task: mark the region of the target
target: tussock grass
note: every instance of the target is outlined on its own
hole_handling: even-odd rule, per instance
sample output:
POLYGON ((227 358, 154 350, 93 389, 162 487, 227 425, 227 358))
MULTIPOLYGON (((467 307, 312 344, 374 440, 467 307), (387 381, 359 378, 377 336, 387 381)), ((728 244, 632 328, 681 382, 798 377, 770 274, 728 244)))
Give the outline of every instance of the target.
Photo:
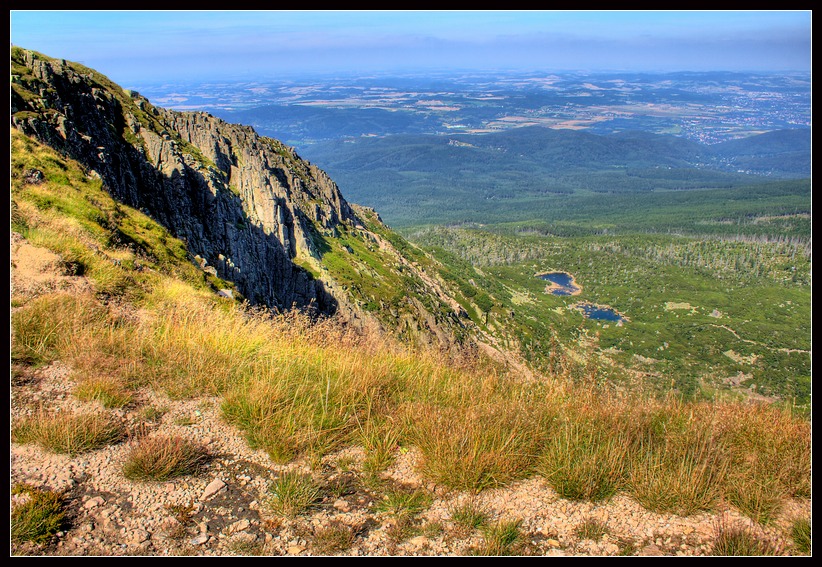
POLYGON ((604 523, 594 518, 589 518, 577 526, 573 532, 581 539, 590 539, 598 542, 604 535, 608 533, 608 528, 604 523))
POLYGON ((371 475, 375 475, 385 470, 394 462, 401 437, 400 427, 390 420, 369 420, 364 426, 359 426, 359 441, 366 453, 362 466, 364 473, 371 475))
POLYGON ((74 391, 74 395, 79 399, 85 401, 96 401, 101 403, 104 408, 122 408, 130 404, 133 400, 133 396, 131 392, 127 390, 125 386, 117 380, 114 380, 103 377, 95 377, 84 380, 78 384, 74 391))
POLYGON ((419 466, 424 475, 450 488, 465 490, 479 490, 500 486, 531 474, 542 445, 541 423, 547 418, 543 411, 503 400, 465 407, 414 405, 411 414, 415 425, 409 438, 422 452, 422 461, 419 466))
POLYGON ((730 525, 720 522, 716 529, 715 538, 710 554, 714 556, 770 556, 779 555, 777 547, 770 542, 757 537, 751 528, 738 525, 730 525))
POLYGON ((459 532, 468 532, 485 526, 489 520, 490 515, 486 507, 475 499, 470 499, 454 504, 449 510, 450 519, 457 527, 459 532))
POLYGON ((556 426, 544 452, 538 470, 546 480, 562 497, 574 500, 585 500, 600 501, 611 497, 623 486, 625 479, 625 469, 630 448, 623 432, 614 424, 601 419, 596 419, 573 421, 568 419, 556 426))
POLYGON ((327 525, 320 527, 315 531, 311 540, 311 545, 312 549, 316 554, 323 555, 330 555, 343 552, 347 550, 353 545, 356 535, 353 528, 339 521, 332 521, 327 525))
POLYGON ((811 550, 811 523, 809 518, 800 518, 795 520, 791 526, 791 536, 798 551, 803 554, 810 554, 811 550))
POLYGON ((412 518, 416 516, 423 511, 430 505, 432 500, 431 495, 421 489, 410 489, 405 487, 392 485, 388 487, 382 498, 374 505, 374 510, 378 512, 382 512, 397 518, 403 517, 412 518))
POLYGON ((511 520, 500 520, 495 523, 487 525, 483 531, 483 543, 478 547, 470 550, 470 555, 489 556, 503 556, 520 555, 522 551, 524 544, 523 536, 521 532, 522 521, 518 519, 511 520))
POLYGON ((73 456, 118 442, 123 438, 124 432, 121 425, 109 416, 95 413, 87 413, 66 415, 62 413, 50 413, 39 411, 31 416, 24 418, 13 424, 12 431, 12 440, 23 444, 34 443, 54 453, 62 453, 73 456))
POLYGON ((296 471, 287 471, 280 476, 271 483, 268 490, 269 496, 267 502, 268 509, 274 513, 289 518, 294 518, 310 510, 320 499, 322 494, 319 486, 310 475, 302 474, 296 471))
POLYGON ((729 455, 723 431, 717 420, 717 406, 705 403, 685 403, 673 397, 666 400, 640 400, 624 407, 618 420, 627 453, 624 471, 624 489, 649 510, 660 512, 672 512, 687 515, 713 508, 723 494, 729 465, 729 455))
POLYGON ((57 292, 39 297, 12 312, 12 332, 11 361, 33 365, 42 365, 55 360, 70 349, 73 342, 84 329, 104 327, 107 314, 104 308, 92 298, 87 295, 76 296, 68 293, 57 292))
POLYGON ((726 445, 714 438, 710 431, 694 431, 693 436, 670 438, 662 440, 645 439, 640 442, 637 454, 632 462, 629 477, 629 491, 646 509, 658 512, 672 512, 682 515, 689 515, 702 511, 712 511, 722 495, 729 467, 726 445))
POLYGON ((64 498, 62 494, 54 491, 39 489, 25 485, 18 485, 12 488, 12 494, 22 496, 22 501, 12 503, 10 526, 10 539, 13 544, 19 544, 25 542, 44 543, 61 529, 65 521, 64 498))
POLYGON ((123 475, 129 480, 144 481, 163 481, 182 476, 194 475, 200 472, 205 465, 210 459, 210 455, 205 448, 180 437, 152 436, 154 437, 144 437, 135 442, 128 454, 122 468, 123 475))

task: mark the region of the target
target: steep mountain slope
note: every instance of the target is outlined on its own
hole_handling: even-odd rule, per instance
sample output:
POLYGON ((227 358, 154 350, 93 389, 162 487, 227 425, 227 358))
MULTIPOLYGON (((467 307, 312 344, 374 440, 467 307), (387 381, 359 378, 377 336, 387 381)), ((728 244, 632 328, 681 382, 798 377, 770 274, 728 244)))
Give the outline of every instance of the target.
MULTIPOLYGON (((755 550, 782 555, 805 553, 794 527, 810 524, 810 422, 785 407, 714 401, 698 403, 631 397, 586 380, 587 362, 558 356, 556 373, 528 381, 478 357, 444 357, 441 351, 393 341, 381 332, 353 332, 346 320, 307 317, 293 310, 278 316, 236 303, 230 276, 253 298, 253 281, 269 285, 278 303, 290 293, 265 265, 244 264, 247 280, 220 265, 198 262, 193 250, 219 254, 229 246, 214 235, 236 236, 243 246, 288 259, 282 269, 333 294, 337 309, 417 337, 470 337, 481 324, 477 311, 493 308, 493 300, 464 278, 482 276, 469 266, 451 273, 387 228, 373 210, 343 205, 339 196, 310 185, 322 176, 285 149, 282 188, 283 234, 253 204, 268 194, 252 182, 245 197, 234 195, 225 170, 204 160, 213 136, 185 138, 169 125, 197 121, 190 115, 164 112, 138 117, 152 133, 166 127, 168 159, 180 158, 169 179, 129 141, 135 129, 115 129, 124 107, 114 86, 98 87, 96 109, 115 121, 89 122, 85 140, 68 125, 81 120, 53 84, 37 78, 57 70, 83 90, 93 80, 76 75, 80 67, 15 51, 14 117, 11 132, 11 276, 10 509, 11 555, 51 556, 400 555, 719 555, 726 532, 755 538, 755 550), (259 213, 258 237, 204 222, 248 224, 259 213), (114 198, 114 185, 170 226, 114 198), (215 184, 190 182, 205 170, 215 184), (189 207, 193 220, 166 208, 189 207), (313 197, 298 193, 296 176, 313 197)), ((275 160, 262 146, 277 145, 248 133, 258 152, 237 151, 245 159, 275 160)), ((239 166, 233 181, 265 171, 239 166)), ((209 129, 235 129, 201 115, 209 129)))
POLYGON ((418 339, 448 344, 466 338, 466 320, 439 281, 425 274, 427 258, 390 232, 375 213, 350 206, 334 183, 325 173, 276 140, 257 135, 252 128, 227 123, 208 114, 175 112, 156 107, 136 92, 124 90, 105 77, 83 66, 16 47, 12 48, 11 126, 81 163, 91 175, 99 178, 114 199, 144 212, 182 240, 201 268, 236 284, 237 291, 250 302, 279 309, 308 308, 327 314, 339 312, 354 320, 377 320, 388 328, 398 328, 418 339))

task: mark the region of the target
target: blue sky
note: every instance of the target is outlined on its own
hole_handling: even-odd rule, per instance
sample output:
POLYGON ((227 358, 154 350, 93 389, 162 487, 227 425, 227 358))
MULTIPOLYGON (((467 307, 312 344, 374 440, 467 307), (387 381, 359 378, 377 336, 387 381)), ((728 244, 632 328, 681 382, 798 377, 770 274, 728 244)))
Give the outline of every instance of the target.
POLYGON ((291 75, 298 72, 319 73, 371 73, 458 69, 551 71, 584 70, 680 71, 689 70, 811 71, 811 11, 303 11, 11 11, 10 42, 52 56, 81 62, 128 86, 179 79, 213 80, 291 75))

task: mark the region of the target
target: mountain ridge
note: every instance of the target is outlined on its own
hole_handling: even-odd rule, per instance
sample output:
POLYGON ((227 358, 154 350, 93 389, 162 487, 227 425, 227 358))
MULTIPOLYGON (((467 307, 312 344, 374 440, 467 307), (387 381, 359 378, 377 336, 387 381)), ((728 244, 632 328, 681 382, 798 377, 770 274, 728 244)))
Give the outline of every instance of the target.
POLYGON ((419 251, 414 261, 405 259, 413 248, 393 234, 372 209, 351 207, 329 175, 277 140, 258 135, 251 127, 228 123, 205 112, 179 112, 156 107, 135 91, 123 89, 94 70, 16 47, 12 51, 11 125, 81 163, 93 175, 102 179, 107 191, 115 198, 148 214, 185 242, 196 262, 221 278, 234 282, 241 296, 253 305, 260 304, 282 311, 294 307, 327 315, 339 313, 361 326, 368 319, 394 331, 400 326, 416 340, 447 345, 467 337, 470 324, 440 280, 424 275, 419 251), (362 276, 372 266, 403 264, 413 281, 389 270, 380 278, 362 276), (397 291, 394 308, 387 308, 382 300, 388 288, 397 291))

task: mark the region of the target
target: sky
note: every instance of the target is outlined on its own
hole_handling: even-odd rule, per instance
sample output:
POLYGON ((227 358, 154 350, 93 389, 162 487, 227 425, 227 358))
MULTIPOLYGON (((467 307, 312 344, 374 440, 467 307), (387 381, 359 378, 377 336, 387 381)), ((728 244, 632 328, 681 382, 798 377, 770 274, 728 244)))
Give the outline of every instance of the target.
POLYGON ((590 71, 811 71, 811 11, 597 11, 401 11, 326 11, 90 11, 10 10, 10 43, 51 56, 83 63, 127 87, 182 79, 201 80, 269 78, 302 74, 372 74, 459 70, 590 71))

